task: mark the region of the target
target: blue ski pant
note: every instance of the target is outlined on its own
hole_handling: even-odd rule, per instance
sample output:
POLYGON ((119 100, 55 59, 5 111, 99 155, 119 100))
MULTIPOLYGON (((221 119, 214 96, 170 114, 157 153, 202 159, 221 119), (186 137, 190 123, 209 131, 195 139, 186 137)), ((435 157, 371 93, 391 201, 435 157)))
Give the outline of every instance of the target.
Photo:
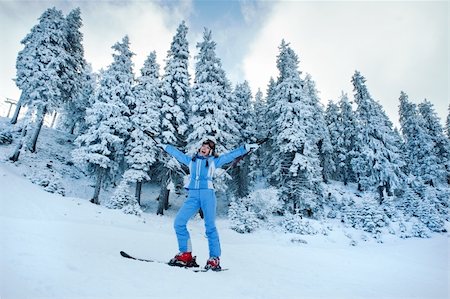
POLYGON ((203 211, 206 233, 207 238, 208 238, 209 252, 210 257, 220 257, 221 251, 219 237, 215 224, 216 212, 216 199, 214 190, 210 189, 190 189, 188 192, 188 197, 178 212, 174 222, 174 227, 177 237, 179 249, 180 252, 191 252, 192 250, 190 236, 187 227, 187 223, 191 217, 198 213, 200 207, 203 211))

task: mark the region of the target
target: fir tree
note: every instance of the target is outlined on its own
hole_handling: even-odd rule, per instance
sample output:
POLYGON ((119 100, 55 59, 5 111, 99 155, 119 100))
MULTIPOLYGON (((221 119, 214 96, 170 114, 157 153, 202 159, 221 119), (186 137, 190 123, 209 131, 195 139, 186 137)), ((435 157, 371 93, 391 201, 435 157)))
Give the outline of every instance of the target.
POLYGON ((407 168, 409 173, 419 178, 427 184, 434 186, 439 177, 443 177, 444 171, 443 166, 439 164, 439 160, 434 150, 434 143, 430 135, 425 128, 425 121, 418 111, 416 105, 410 102, 406 93, 402 92, 401 93, 399 100, 400 101, 399 110, 401 129, 404 140, 404 149, 407 159, 407 168))
POLYGON ((124 175, 127 179, 129 183, 136 183, 136 200, 140 205, 140 199, 142 184, 145 181, 150 179, 149 175, 150 167, 155 164, 157 157, 159 151, 155 143, 145 132, 149 132, 154 135, 159 135, 160 131, 160 117, 161 97, 159 75, 159 66, 156 60, 156 53, 152 52, 147 58, 141 70, 141 75, 137 80, 138 84, 134 88, 135 100, 131 114, 131 121, 133 125, 126 151, 126 161, 129 166, 124 175))
MULTIPOLYGON (((403 197, 410 196, 410 198, 403 198, 403 201, 408 200, 412 203, 408 203, 409 211, 406 212, 408 216, 416 217, 421 223, 413 229, 412 235, 419 237, 427 237, 428 233, 424 234, 420 233, 415 233, 419 227, 421 231, 427 231, 427 229, 436 232, 444 232, 446 231, 444 219, 448 214, 448 197, 445 202, 438 199, 438 195, 437 188, 436 188, 417 180, 414 176, 411 176, 408 185, 405 189, 408 191, 403 194, 403 197)), ((414 217, 409 221, 414 223, 414 217)))
POLYGON ((418 107, 419 111, 423 118, 426 131, 427 131, 431 138, 434 144, 434 149, 440 164, 444 166, 446 174, 441 180, 446 181, 450 185, 450 141, 445 135, 444 130, 440 122, 440 119, 435 111, 432 103, 426 100, 419 104, 418 107))
POLYGON ((276 145, 278 149, 278 154, 275 175, 279 176, 281 181, 280 197, 284 202, 287 209, 293 212, 299 211, 303 214, 310 216, 316 215, 320 210, 320 199, 322 176, 322 169, 320 165, 319 150, 315 136, 314 121, 315 111, 310 99, 303 89, 304 82, 301 80, 298 68, 298 57, 290 47, 283 40, 280 46, 280 53, 277 60, 277 66, 280 73, 274 95, 276 102, 274 110, 280 113, 276 122, 276 145))
POLYGON ((162 131, 161 142, 174 145, 174 146, 183 148, 186 144, 186 139, 188 116, 187 117, 190 95, 190 91, 188 67, 189 52, 188 43, 186 37, 188 29, 184 21, 179 26, 175 35, 172 41, 170 49, 167 54, 166 63, 164 70, 164 74, 162 78, 161 94, 163 120, 162 118, 162 131))
POLYGON ((80 84, 80 89, 75 99, 67 103, 64 107, 62 114, 59 119, 58 123, 58 127, 78 136, 83 133, 84 133, 87 128, 86 119, 86 111, 92 104, 94 95, 96 94, 98 75, 92 72, 92 68, 90 64, 86 64, 82 72, 79 84, 80 84))
POLYGON ((240 133, 238 143, 240 144, 246 142, 252 142, 256 141, 255 136, 256 130, 254 120, 255 117, 254 112, 252 105, 253 97, 248 82, 244 80, 244 83, 236 85, 233 95, 234 103, 236 107, 238 113, 235 114, 236 124, 240 133))
POLYGON ((325 112, 325 120, 328 130, 330 138, 330 142, 333 149, 332 156, 331 156, 336 166, 333 170, 330 176, 332 179, 339 180, 343 180, 340 175, 341 173, 339 167, 340 165, 339 160, 340 142, 342 133, 338 122, 339 116, 339 106, 330 100, 327 105, 325 112))
MULTIPOLYGON (((269 137, 268 132, 267 107, 267 103, 264 98, 262 92, 259 88, 255 95, 254 107, 253 110, 254 110, 253 127, 255 128, 254 137, 258 140, 262 140, 269 137)), ((267 142, 261 145, 261 149, 252 154, 250 157, 251 164, 250 165, 250 177, 252 182, 254 182, 259 178, 266 177, 268 174, 267 166, 264 162, 264 154, 266 147, 267 142)))
POLYGON ((279 186, 279 179, 274 173, 278 159, 273 153, 276 146, 276 120, 279 116, 279 111, 277 111, 276 104, 275 93, 276 83, 274 79, 270 78, 266 93, 267 94, 266 99, 266 112, 262 115, 264 115, 264 120, 263 120, 266 125, 266 133, 269 139, 262 147, 260 152, 262 156, 262 165, 265 165, 263 172, 267 179, 270 184, 274 186, 279 186))
POLYGON ((309 101, 308 105, 310 105, 313 113, 312 117, 314 120, 314 126, 312 126, 313 131, 309 133, 314 140, 317 146, 319 153, 319 157, 321 162, 322 172, 322 177, 324 182, 328 182, 329 179, 334 168, 334 163, 332 157, 332 147, 330 139, 329 132, 326 125, 323 108, 321 104, 318 96, 318 92, 315 86, 315 82, 314 82, 309 74, 307 74, 304 81, 304 89, 306 94, 309 101))
POLYGON ((341 137, 339 140, 339 154, 338 158, 339 168, 343 181, 345 185, 349 182, 355 182, 356 180, 355 175, 352 168, 351 161, 355 155, 354 148, 357 138, 357 121, 355 113, 352 108, 352 103, 348 100, 348 96, 343 93, 339 102, 339 130, 341 133, 341 137))
POLYGON ((238 143, 239 132, 233 117, 231 93, 231 86, 222 67, 221 61, 216 55, 216 44, 212 39, 212 35, 210 30, 205 29, 203 36, 203 41, 196 44, 199 51, 198 55, 196 56, 195 77, 191 102, 191 111, 190 126, 193 128, 188 137, 188 151, 192 153, 197 150, 200 142, 205 139, 211 139, 217 143, 216 152, 223 152, 228 149, 223 145, 234 146, 238 143))
POLYGON ((399 185, 402 178, 401 168, 403 164, 400 158, 399 150, 396 145, 391 122, 386 115, 381 105, 373 99, 369 93, 365 84, 365 79, 357 70, 352 78, 352 82, 354 87, 354 96, 357 107, 356 111, 358 123, 358 137, 355 143, 355 156, 352 160, 352 166, 357 178, 358 186, 359 190, 370 190, 377 189, 380 196, 380 200, 383 200, 385 191, 390 196, 399 185))
POLYGON ((250 209, 246 206, 247 202, 247 198, 239 198, 231 201, 229 210, 228 211, 228 217, 230 221, 230 228, 235 231, 239 233, 250 233, 256 230, 260 226, 260 222, 257 218, 255 212, 250 209))
MULTIPOLYGON (((161 94, 161 131, 160 142, 167 144, 171 144, 182 150, 185 148, 188 131, 189 102, 191 91, 189 80, 190 76, 188 72, 189 46, 186 38, 188 29, 184 21, 179 26, 167 54, 165 70, 162 79, 161 94)), ((164 210, 168 208, 169 192, 167 188, 167 183, 173 180, 177 186, 177 189, 181 189, 181 179, 179 174, 178 176, 179 169, 175 168, 174 171, 170 171, 169 160, 163 157, 163 167, 159 172, 161 175, 161 187, 159 199, 159 205, 157 213, 162 215, 164 210)))
MULTIPOLYGON (((66 21, 61 11, 54 8, 46 10, 39 19, 39 24, 33 27, 30 33, 20 42, 24 45, 24 49, 19 52, 16 64, 16 84, 22 92, 20 105, 25 105, 36 112, 34 133, 27 139, 29 148, 33 153, 36 149, 36 144, 45 116, 47 112, 52 112, 62 105, 62 99, 64 95, 64 85, 71 71, 67 66, 70 65, 72 59, 70 54, 67 33, 66 21)), ((17 160, 19 156, 19 151, 12 155, 12 160, 17 160)))
MULTIPOLYGON (((234 117, 239 133, 239 139, 236 141, 240 144, 256 142, 255 136, 254 117, 253 107, 251 106, 252 94, 247 81, 236 85, 233 95, 233 102, 235 109, 233 109, 234 113, 234 117)), ((250 172, 249 155, 235 168, 233 169, 231 174, 234 179, 231 185, 232 191, 236 196, 238 198, 242 198, 246 196, 250 193, 249 186, 250 188, 250 172)))
MULTIPOLYGON (((97 178, 94 195, 91 201, 97 204, 99 203, 99 194, 101 186, 104 180, 108 178, 112 181, 123 172, 125 145, 129 137, 129 131, 132 126, 130 119, 130 112, 129 105, 135 102, 132 90, 132 86, 134 82, 134 77, 132 69, 133 65, 131 58, 134 54, 129 50, 129 40, 126 35, 120 43, 116 43, 112 48, 119 53, 113 55, 113 62, 103 74, 100 83, 99 91, 98 89, 93 106, 87 110, 87 115, 86 120, 89 127, 86 132, 78 137, 75 142, 80 147, 74 151, 73 154, 74 161, 82 165, 87 164, 88 168, 97 178)), ((106 203, 111 207, 114 203, 106 203)))
POLYGON ((106 201, 105 204, 106 207, 112 209, 120 209, 126 214, 133 214, 139 216, 141 215, 142 211, 137 201, 135 196, 132 195, 131 189, 131 185, 134 180, 135 182, 135 173, 132 171, 128 171, 124 173, 121 181, 115 190, 115 191, 110 200, 106 201))
POLYGON ((75 127, 79 120, 85 117, 83 108, 81 108, 86 102, 80 93, 83 93, 82 89, 86 87, 84 84, 89 84, 84 80, 88 80, 90 75, 88 72, 92 72, 89 67, 87 67, 84 58, 84 49, 82 43, 83 36, 79 29, 82 27, 81 12, 79 8, 78 8, 71 11, 66 18, 66 24, 67 38, 69 47, 68 50, 70 57, 69 64, 65 67, 71 71, 66 71, 63 77, 62 95, 64 99, 64 110, 63 114, 64 118, 64 125, 69 132, 73 133, 75 127), (81 115, 73 112, 81 112, 81 115), (81 104, 77 102, 81 100, 81 104))

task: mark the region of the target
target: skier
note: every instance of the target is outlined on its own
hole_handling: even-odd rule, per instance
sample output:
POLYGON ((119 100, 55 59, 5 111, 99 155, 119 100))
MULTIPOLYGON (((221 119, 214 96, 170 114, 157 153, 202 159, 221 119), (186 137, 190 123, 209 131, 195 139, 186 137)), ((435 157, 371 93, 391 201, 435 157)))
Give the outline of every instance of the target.
POLYGON ((192 250, 189 232, 186 227, 188 220, 198 212, 200 208, 203 212, 206 232, 209 248, 209 258, 206 263, 205 269, 209 269, 217 271, 221 269, 220 264, 220 259, 221 251, 219 237, 215 224, 216 212, 216 199, 213 184, 213 177, 216 169, 251 151, 255 151, 260 146, 257 144, 247 144, 220 156, 215 153, 216 143, 209 139, 204 141, 196 154, 192 157, 185 154, 173 146, 165 144, 158 144, 163 150, 174 157, 181 163, 189 167, 190 172, 189 179, 184 187, 188 190, 188 197, 178 212, 174 221, 174 228, 176 232, 179 250, 179 253, 169 261, 169 265, 187 267, 198 267, 194 257, 192 255, 192 250))

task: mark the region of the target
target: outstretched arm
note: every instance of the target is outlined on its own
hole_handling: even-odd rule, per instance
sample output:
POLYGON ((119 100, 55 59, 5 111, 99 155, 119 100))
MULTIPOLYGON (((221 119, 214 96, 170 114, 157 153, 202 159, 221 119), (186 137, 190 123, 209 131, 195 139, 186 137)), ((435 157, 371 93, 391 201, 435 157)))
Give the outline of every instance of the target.
POLYGON ((217 168, 218 168, 224 165, 233 161, 234 159, 247 153, 246 147, 242 146, 238 148, 222 155, 215 159, 215 164, 217 168))
POLYGON ((191 159, 190 157, 179 150, 175 147, 171 145, 162 144, 159 146, 178 161, 183 164, 187 166, 189 166, 191 159))

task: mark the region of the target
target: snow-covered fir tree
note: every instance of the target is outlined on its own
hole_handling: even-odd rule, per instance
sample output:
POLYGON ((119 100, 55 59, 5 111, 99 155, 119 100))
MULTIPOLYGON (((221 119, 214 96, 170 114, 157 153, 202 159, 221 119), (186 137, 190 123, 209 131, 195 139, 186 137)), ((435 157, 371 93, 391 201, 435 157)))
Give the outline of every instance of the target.
POLYGON ((418 105, 418 109, 424 120, 425 128, 433 141, 434 145, 434 149, 439 160, 439 163, 443 165, 446 173, 442 180, 450 185, 450 141, 445 135, 444 130, 440 122, 440 120, 436 112, 432 103, 426 100, 418 105))
POLYGON ((150 180, 149 172, 151 168, 157 160, 159 151, 154 140, 144 132, 148 132, 154 136, 160 135, 160 128, 161 116, 160 118, 161 96, 159 74, 159 65, 156 61, 156 52, 152 52, 147 58, 141 70, 141 75, 137 80, 138 84, 134 88, 135 101, 131 113, 132 128, 126 150, 126 160, 128 167, 123 176, 123 180, 127 180, 127 184, 136 184, 136 200, 140 205, 140 195, 143 182, 150 180))
MULTIPOLYGON (((92 202, 99 204, 99 194, 103 181, 113 181, 123 173, 125 145, 129 137, 129 132, 132 127, 129 105, 135 102, 132 87, 134 83, 133 64, 130 58, 134 55, 129 48, 129 39, 126 35, 121 42, 116 43, 112 48, 118 53, 113 53, 113 61, 109 67, 101 75, 100 86, 95 97, 93 105, 86 111, 87 115, 86 119, 88 127, 85 133, 79 136, 75 141, 79 148, 73 151, 73 158, 76 163, 87 166, 91 173, 95 175, 97 179, 92 202)), ((119 203, 107 202, 107 206, 122 208, 119 203)))
MULTIPOLYGON (((251 102, 253 98, 250 87, 247 81, 241 84, 237 84, 234 90, 231 104, 235 107, 231 110, 239 132, 238 141, 237 139, 238 144, 251 143, 256 141, 255 135, 256 129, 254 120, 255 116, 251 102)), ((250 193, 250 156, 248 156, 233 169, 230 172, 233 178, 233 182, 230 184, 231 190, 237 198, 242 198, 246 196, 250 193)))
POLYGON ((283 39, 279 48, 280 52, 277 59, 279 74, 274 96, 276 100, 275 109, 279 114, 275 124, 276 130, 274 135, 276 148, 272 154, 276 154, 278 161, 276 165, 275 173, 279 178, 281 186, 280 191, 280 197, 283 201, 287 210, 293 212, 299 212, 308 216, 317 216, 321 209, 321 195, 322 169, 320 165, 319 151, 316 138, 314 124, 315 111, 308 94, 303 89, 304 83, 300 77, 300 72, 298 68, 298 56, 283 39))
POLYGON ((197 47, 200 52, 196 55, 195 72, 195 78, 192 91, 191 104, 191 111, 190 126, 193 128, 188 137, 188 151, 192 153, 198 149, 200 142, 206 139, 210 139, 216 141, 216 152, 224 152, 238 144, 239 131, 233 117, 232 94, 231 85, 227 78, 220 59, 216 56, 216 44, 213 40, 211 30, 205 29, 202 42, 197 43, 197 47))
POLYGON ((92 105, 94 96, 95 96, 98 82, 98 75, 92 71, 92 67, 89 63, 84 66, 80 80, 80 89, 75 99, 67 103, 62 111, 57 124, 58 128, 60 128, 78 136, 83 133, 84 133, 87 128, 86 119, 86 110, 92 105))
POLYGON ((175 36, 174 35, 171 46, 167 54, 166 63, 162 80, 162 84, 161 88, 162 92, 161 98, 162 106, 161 110, 163 115, 162 124, 162 129, 161 142, 183 148, 186 143, 186 137, 188 118, 188 108, 190 96, 190 76, 188 71, 189 48, 186 36, 188 29, 184 21, 178 26, 175 36))
POLYGON ((122 177, 122 179, 116 188, 111 198, 105 202, 105 206, 112 209, 120 209, 126 214, 132 214, 140 216, 142 211, 138 202, 133 194, 131 186, 135 178, 135 173, 132 171, 126 171, 122 177))
POLYGON ((445 170, 442 164, 439 163, 439 160, 434 149, 434 143, 432 138, 425 128, 425 122, 414 103, 410 102, 406 93, 402 92, 401 93, 399 100, 400 101, 399 110, 401 129, 404 141, 404 147, 403 151, 406 156, 407 172, 418 178, 424 183, 434 186, 445 174, 445 170))
POLYGON ((351 162, 354 156, 353 148, 355 144, 357 135, 356 126, 356 117, 347 95, 343 92, 337 105, 330 102, 327 112, 327 124, 329 129, 333 150, 333 158, 335 165, 335 173, 333 177, 338 180, 343 182, 345 186, 350 182, 355 182, 355 176, 352 167, 351 162))
POLYGON ((87 103, 85 98, 82 93, 86 92, 86 90, 82 91, 86 84, 90 85, 92 82, 85 82, 93 76, 88 72, 92 72, 90 68, 86 66, 86 62, 84 58, 84 48, 82 44, 83 36, 80 30, 82 25, 81 10, 78 8, 73 10, 67 15, 66 20, 67 38, 69 47, 68 51, 71 58, 67 67, 71 71, 66 73, 63 79, 63 92, 64 104, 62 108, 63 119, 63 123, 69 133, 73 133, 76 125, 79 121, 85 117, 85 111, 82 107, 87 103), (81 104, 77 102, 81 100, 81 104))
POLYGON ((322 175, 324 182, 328 182, 331 175, 335 166, 332 157, 332 147, 329 134, 325 120, 324 115, 324 110, 319 98, 317 88, 316 90, 315 83, 308 73, 305 78, 303 87, 309 101, 308 105, 310 105, 312 110, 314 122, 315 126, 312 126, 313 131, 309 132, 309 133, 318 147, 322 170, 322 175))
MULTIPOLYGON (((162 79, 161 94, 161 114, 162 116, 160 142, 167 144, 171 144, 182 150, 185 148, 188 131, 189 101, 191 92, 190 81, 190 76, 188 71, 189 49, 187 38, 188 29, 184 20, 178 27, 171 43, 171 46, 167 54, 166 63, 162 79)), ((169 190, 167 188, 168 181, 174 181, 178 189, 181 189, 182 181, 180 174, 180 167, 177 163, 169 162, 174 160, 169 160, 167 156, 162 156, 163 165, 160 171, 161 188, 160 193, 160 204, 157 214, 163 214, 163 210, 168 207, 169 190)))
POLYGON ((263 144, 260 152, 262 156, 262 165, 265 165, 263 173, 266 176, 269 183, 274 186, 278 186, 279 182, 278 178, 274 174, 274 173, 278 159, 274 154, 274 148, 276 148, 275 136, 276 132, 276 120, 279 116, 279 111, 277 111, 276 104, 275 94, 276 84, 275 80, 271 77, 268 84, 266 94, 266 111, 264 114, 264 122, 266 125, 266 136, 269 138, 265 144, 263 144))
POLYGON ((31 96, 30 95, 42 79, 43 73, 47 71, 49 76, 50 74, 54 80, 58 76, 58 81, 54 82, 53 86, 49 86, 49 88, 60 89, 62 80, 59 75, 55 75, 55 68, 59 71, 63 68, 60 64, 62 58, 68 59, 68 53, 62 54, 62 49, 67 50, 69 46, 67 39, 67 32, 64 31, 65 25, 65 20, 62 12, 53 7, 48 9, 40 16, 38 24, 34 26, 31 30, 21 42, 25 46, 18 54, 16 61, 16 84, 21 91, 21 95, 11 122, 15 124, 17 120, 21 107, 27 106, 34 101, 37 96, 36 93, 31 96), (62 57, 54 61, 51 58, 58 54, 62 57), (51 35, 52 39, 48 39, 51 35))
POLYGON ((407 237, 428 237, 430 231, 439 232, 445 232, 446 230, 444 221, 448 219, 448 213, 449 199, 448 192, 445 199, 441 198, 440 194, 444 195, 446 193, 419 180, 413 175, 409 175, 407 179, 402 187, 402 191, 396 199, 397 207, 400 211, 406 221, 414 224, 410 232, 405 229, 404 236, 407 237))
MULTIPOLYGON (((449 196, 441 196, 447 192, 441 190, 435 187, 442 180, 446 173, 444 165, 438 155, 439 151, 432 134, 429 129, 437 125, 431 120, 428 126, 423 114, 430 118, 431 112, 431 107, 427 107, 425 102, 421 112, 414 103, 410 102, 406 93, 401 92, 399 110, 401 128, 404 141, 403 150, 407 164, 405 168, 409 176, 402 189, 403 191, 399 197, 399 207, 407 217, 416 217, 421 222, 415 224, 410 235, 420 237, 428 237, 427 229, 432 231, 439 232, 445 231, 444 219, 448 219, 449 196)), ((438 125, 436 130, 439 132, 438 125)))
POLYGON ((356 112, 358 124, 357 125, 358 135, 354 145, 355 154, 351 163, 356 176, 359 190, 378 190, 381 201, 384 197, 384 193, 391 195, 401 182, 402 178, 401 168, 404 162, 401 159, 400 151, 396 146, 394 135, 391 122, 386 115, 381 105, 371 97, 365 84, 365 78, 356 70, 352 80, 354 91, 354 96, 357 107, 356 112))
POLYGON ((254 119, 254 111, 252 105, 253 98, 251 90, 248 81, 243 81, 245 82, 241 84, 237 84, 234 90, 233 95, 233 103, 238 111, 232 111, 236 113, 235 114, 236 124, 240 133, 238 143, 241 144, 247 141, 247 143, 256 141, 255 135, 256 131, 254 119))
MULTIPOLYGON (((26 105, 35 112, 35 123, 33 132, 27 140, 27 146, 33 153, 36 148, 36 144, 46 113, 51 112, 59 108, 62 104, 64 93, 63 87, 67 82, 66 80, 72 70, 68 66, 72 60, 67 37, 67 31, 66 20, 62 12, 54 8, 46 10, 39 18, 39 23, 33 27, 30 33, 20 42, 25 46, 18 54, 16 65, 16 84, 21 91, 21 105, 26 105)), ((15 152, 12 157, 12 160, 17 160, 19 156, 19 152, 15 152)), ((27 131, 24 137, 28 136, 27 131)))
POLYGON ((342 133, 340 127, 338 123, 339 119, 339 108, 337 104, 330 100, 326 106, 325 115, 325 120, 329 133, 331 145, 333 149, 332 158, 334 162, 335 168, 331 175, 331 179, 338 180, 342 180, 339 176, 339 169, 338 171, 339 163, 338 159, 339 155, 338 153, 339 147, 339 143, 342 133))
MULTIPOLYGON (((254 106, 253 111, 254 109, 253 127, 255 128, 254 137, 257 140, 265 140, 268 136, 267 109, 267 103, 262 92, 259 88, 255 95, 254 106)), ((252 182, 262 178, 267 175, 267 166, 264 162, 264 150, 268 140, 260 146, 262 147, 250 156, 250 173, 249 175, 252 182)))
POLYGON ((228 211, 228 215, 230 222, 230 228, 240 233, 250 233, 262 226, 271 227, 271 215, 280 210, 281 205, 278 198, 277 190, 274 187, 262 190, 256 190, 252 192, 247 196, 242 198, 235 198, 230 202, 230 206, 228 211))
POLYGON ((83 74, 81 80, 81 89, 75 102, 75 109, 76 113, 75 122, 75 127, 73 133, 79 135, 85 132, 87 128, 86 119, 86 112, 87 108, 91 107, 93 101, 93 97, 95 96, 98 85, 99 78, 98 74, 93 72, 91 64, 87 64, 84 69, 83 74))
POLYGON ((338 104, 339 106, 339 125, 341 133, 341 137, 339 141, 340 150, 338 160, 340 173, 342 177, 344 184, 347 184, 349 182, 355 182, 356 178, 352 168, 351 162, 355 154, 354 148, 357 138, 358 133, 357 128, 357 121, 355 112, 353 111, 352 104, 349 100, 347 94, 342 94, 338 104))

